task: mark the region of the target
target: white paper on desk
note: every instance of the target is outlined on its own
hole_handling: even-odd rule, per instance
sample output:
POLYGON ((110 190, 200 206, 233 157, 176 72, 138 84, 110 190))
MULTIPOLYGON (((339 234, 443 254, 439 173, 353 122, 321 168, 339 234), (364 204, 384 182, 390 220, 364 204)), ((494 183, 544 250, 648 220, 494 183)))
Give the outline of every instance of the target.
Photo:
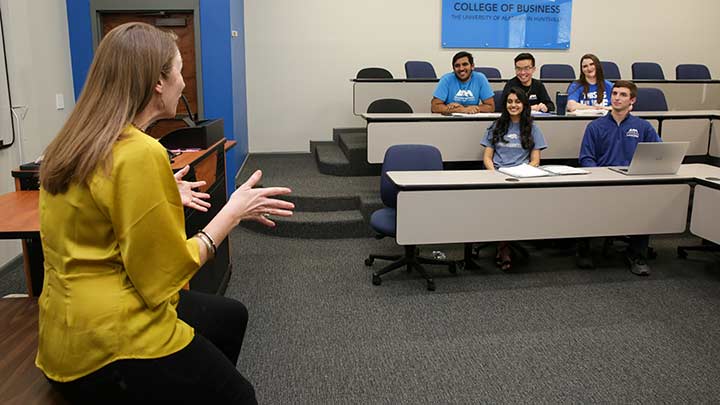
POLYGON ((549 176, 550 173, 528 164, 522 164, 517 166, 500 168, 498 171, 516 178, 523 178, 538 177, 549 176))
POLYGON ((564 165, 544 165, 539 167, 541 169, 555 175, 577 175, 588 174, 591 173, 587 170, 570 166, 564 165))
POLYGON ((572 112, 568 112, 567 115, 582 116, 603 116, 607 114, 609 110, 601 109, 579 109, 572 112))
POLYGON ((532 112, 531 110, 531 115, 534 116, 551 116, 555 114, 548 112, 537 111, 533 110, 532 112))
POLYGON ((501 113, 490 113, 484 112, 486 113, 452 113, 452 116, 465 117, 499 117, 501 113))

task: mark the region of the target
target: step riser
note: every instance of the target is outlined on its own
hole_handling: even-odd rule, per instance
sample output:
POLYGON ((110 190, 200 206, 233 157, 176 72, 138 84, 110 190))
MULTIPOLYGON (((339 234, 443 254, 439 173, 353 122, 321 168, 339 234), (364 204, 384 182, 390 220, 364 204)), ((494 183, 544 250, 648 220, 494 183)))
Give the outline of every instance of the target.
POLYGON ((291 222, 285 222, 281 219, 273 218, 277 226, 273 228, 269 228, 255 222, 243 222, 242 226, 253 231, 279 237, 284 237, 304 239, 336 239, 372 237, 374 234, 367 223, 363 221, 341 222, 313 223, 291 222))
POLYGON ((291 194, 283 197, 283 200, 289 201, 295 204, 295 212, 326 212, 343 211, 356 210, 360 208, 360 199, 357 197, 344 197, 328 198, 301 196, 295 196, 291 194))

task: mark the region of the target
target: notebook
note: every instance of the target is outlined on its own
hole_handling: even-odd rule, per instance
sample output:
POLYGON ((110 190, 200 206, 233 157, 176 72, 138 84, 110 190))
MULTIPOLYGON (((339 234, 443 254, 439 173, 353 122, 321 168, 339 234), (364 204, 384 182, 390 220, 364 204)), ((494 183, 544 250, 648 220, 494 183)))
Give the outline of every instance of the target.
POLYGON ((676 174, 681 164, 689 145, 689 142, 649 142, 651 143, 640 142, 638 144, 629 167, 610 167, 611 170, 627 175, 676 174))

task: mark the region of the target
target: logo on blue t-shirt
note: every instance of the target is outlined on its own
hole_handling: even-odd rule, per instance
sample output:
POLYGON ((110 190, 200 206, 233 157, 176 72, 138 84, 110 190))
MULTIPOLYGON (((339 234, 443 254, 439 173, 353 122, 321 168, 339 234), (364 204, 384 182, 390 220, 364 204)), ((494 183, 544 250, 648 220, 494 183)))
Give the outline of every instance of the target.
POLYGON ((515 133, 509 133, 504 136, 504 141, 498 142, 498 145, 501 146, 509 148, 522 148, 519 135, 515 133))
POLYGON ((460 103, 464 102, 473 101, 475 98, 471 90, 465 90, 461 89, 455 94, 454 99, 454 101, 460 103))
POLYGON ((639 138, 639 132, 637 129, 633 128, 632 128, 627 131, 626 136, 629 137, 639 138))

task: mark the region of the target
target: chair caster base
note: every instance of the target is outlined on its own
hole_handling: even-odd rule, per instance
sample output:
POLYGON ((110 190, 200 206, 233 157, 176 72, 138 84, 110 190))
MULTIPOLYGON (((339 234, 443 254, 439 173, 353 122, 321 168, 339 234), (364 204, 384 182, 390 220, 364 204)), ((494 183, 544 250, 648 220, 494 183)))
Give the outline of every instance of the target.
POLYGON ((433 280, 427 280, 427 290, 430 291, 435 291, 436 289, 436 288, 435 284, 433 280))
POLYGON ((373 274, 372 277, 372 284, 377 286, 381 285, 382 281, 379 275, 375 274, 373 274))
POLYGON ((366 260, 365 258, 364 264, 367 266, 372 266, 374 262, 375 261, 371 258, 367 258, 366 260))

